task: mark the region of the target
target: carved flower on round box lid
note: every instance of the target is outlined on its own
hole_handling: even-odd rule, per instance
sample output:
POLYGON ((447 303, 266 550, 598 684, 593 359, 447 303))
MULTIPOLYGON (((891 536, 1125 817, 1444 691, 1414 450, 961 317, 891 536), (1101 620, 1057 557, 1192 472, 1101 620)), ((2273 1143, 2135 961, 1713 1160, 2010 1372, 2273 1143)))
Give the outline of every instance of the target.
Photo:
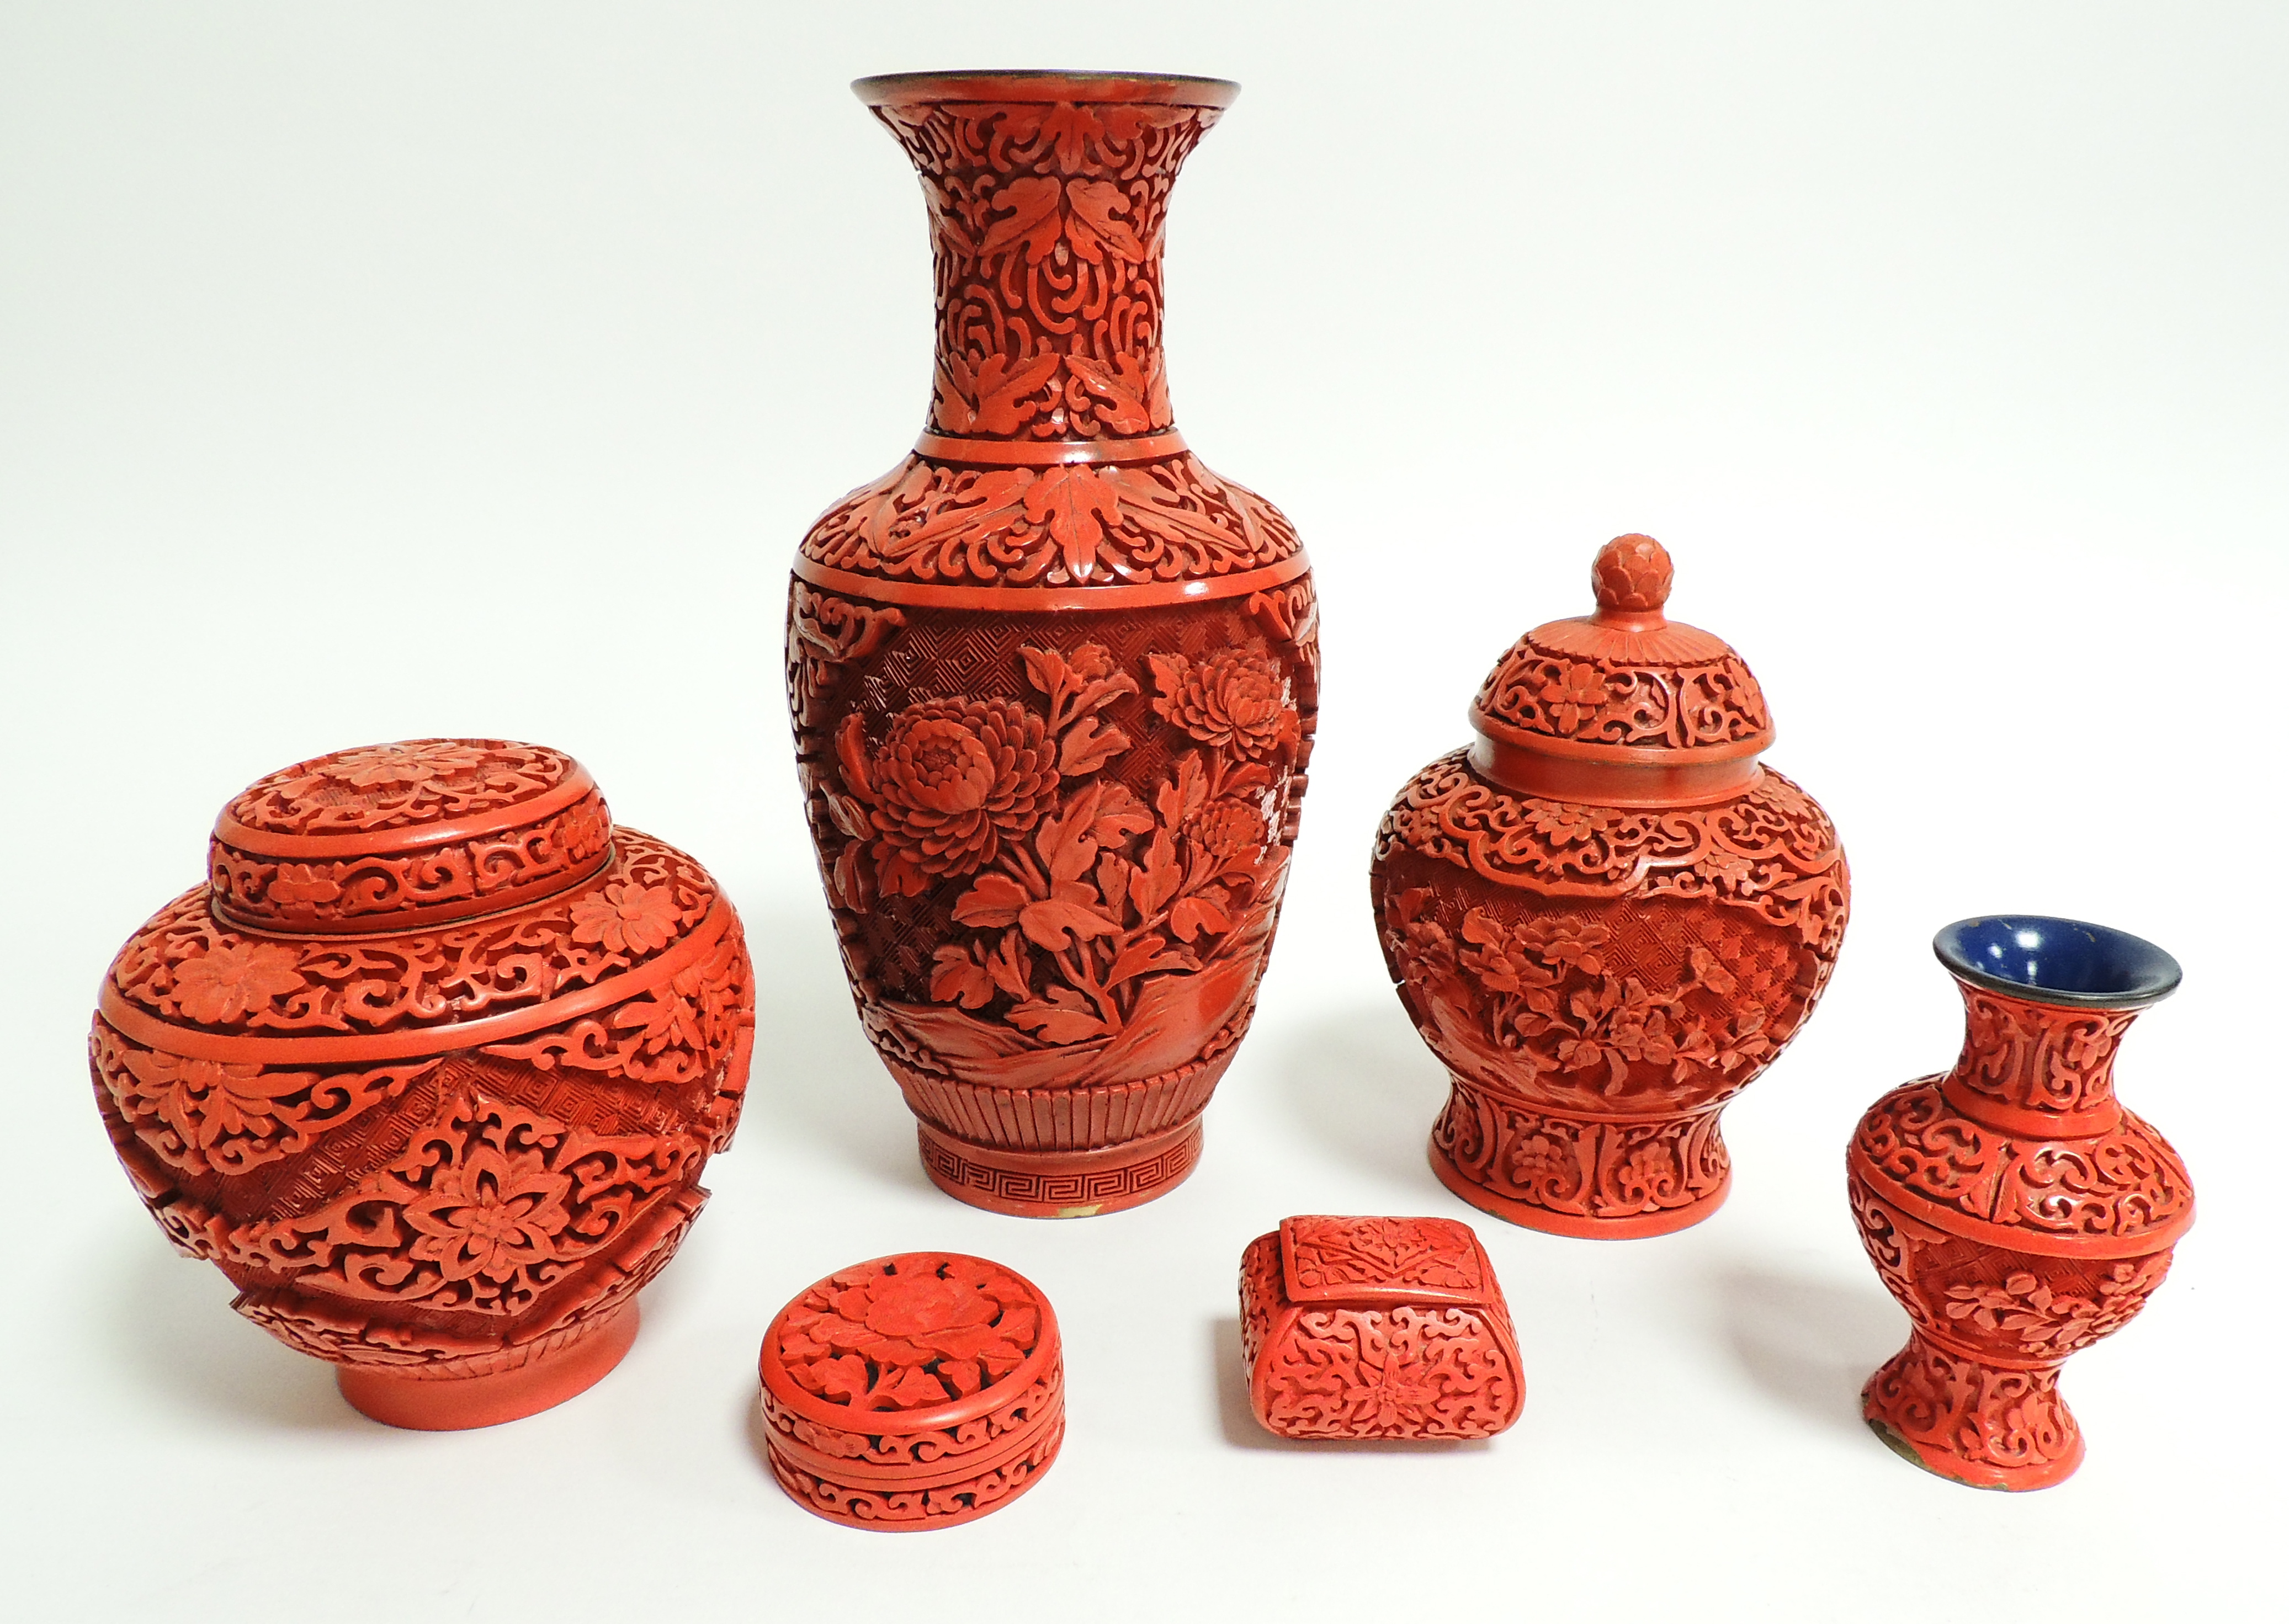
POLYGON ((1055 1321, 1039 1291, 1017 1275, 991 1262, 961 1254, 905 1254, 843 1270, 814 1286, 785 1308, 765 1339, 764 1381, 783 1397, 792 1397, 773 1377, 773 1365, 800 1392, 841 1411, 908 1413, 938 1410, 984 1396, 983 1408, 1001 1399, 994 1388, 1013 1393, 1041 1373, 1057 1353, 1055 1321))

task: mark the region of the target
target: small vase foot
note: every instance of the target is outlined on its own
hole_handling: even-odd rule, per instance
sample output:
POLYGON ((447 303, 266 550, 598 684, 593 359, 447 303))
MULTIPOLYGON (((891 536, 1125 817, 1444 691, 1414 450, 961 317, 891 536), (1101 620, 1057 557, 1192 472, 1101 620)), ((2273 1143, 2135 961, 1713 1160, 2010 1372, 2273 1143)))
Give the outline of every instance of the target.
POLYGON ((517 1420, 555 1406, 587 1389, 615 1368, 634 1341, 639 1324, 639 1310, 633 1301, 597 1329, 565 1348, 539 1355, 512 1369, 487 1375, 424 1380, 348 1365, 337 1366, 337 1385, 346 1401, 369 1418, 399 1428, 421 1430, 455 1430, 487 1427, 517 1420))
POLYGON ((1198 1117, 1172 1129, 1107 1147, 1084 1150, 1025 1150, 981 1145, 945 1134, 927 1124, 917 1124, 921 1158, 928 1175, 942 1190, 966 1203, 1007 1215, 1034 1218, 1078 1218, 1121 1211, 1157 1198, 1183 1182, 1199 1163, 1204 1134, 1198 1117))
POLYGON ((1429 1146, 1429 1158, 1434 1173, 1449 1190, 1478 1209, 1519 1226, 1570 1238, 1615 1240, 1652 1238, 1673 1233, 1701 1222, 1720 1208, 1729 1192, 1730 1167, 1725 1168, 1714 1188, 1685 1205, 1655 1211, 1602 1217, 1567 1213, 1503 1195, 1472 1181, 1454 1164, 1434 1139, 1429 1146))
POLYGON ((1886 1445, 1902 1458, 1950 1481, 1982 1489, 2022 1492, 2051 1487, 2072 1475, 2084 1460, 2085 1445, 2078 1426, 2056 1390, 2057 1365, 2026 1367, 1995 1366, 1940 1347, 1916 1333, 1904 1349, 1870 1378, 1862 1391, 1862 1417, 1886 1445))

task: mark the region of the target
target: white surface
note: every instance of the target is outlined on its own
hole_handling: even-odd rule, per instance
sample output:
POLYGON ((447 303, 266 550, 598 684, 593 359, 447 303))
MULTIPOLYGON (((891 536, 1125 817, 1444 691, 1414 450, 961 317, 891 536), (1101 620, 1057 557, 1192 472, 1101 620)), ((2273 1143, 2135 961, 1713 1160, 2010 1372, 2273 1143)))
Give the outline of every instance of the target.
POLYGON ((2277 6, 1454 7, 93 4, 0 7, 0 521, 7 829, 6 1481, 0 1558, 12 1617, 162 1620, 1355 1617, 2219 1620, 2282 1616, 2273 1546, 2282 1522, 2281 614, 2289 501, 2289 12, 2277 6), (929 270, 921 209, 904 158, 842 88, 861 72, 995 64, 1163 68, 1230 75, 1248 88, 1178 187, 1168 263, 1178 418, 1210 462, 1278 500, 1307 536, 1325 599, 1326 709, 1286 922, 1255 1029, 1212 1106, 1200 1173, 1146 1209, 1080 1224, 1025 1223, 958 1207, 924 1183, 905 1113, 851 1017, 800 823, 777 666, 785 566, 811 515, 911 444, 926 397, 929 270), (347 1411, 322 1368, 235 1319, 219 1274, 173 1257, 130 1197, 86 1095, 84 1020, 102 965, 140 919, 195 878, 212 813, 256 775, 330 747, 439 732, 522 736, 579 754, 624 818, 698 853, 736 896, 769 983, 747 1120, 626 1365, 578 1402, 507 1428, 447 1437, 390 1432, 347 1411), (1393 788, 1462 735, 1462 706, 1509 639, 1586 603, 1591 553, 1627 529, 1662 536, 1680 561, 1674 611, 1729 637, 1760 674, 1782 727, 1774 760, 1830 808, 1854 862, 1856 915, 1829 998, 1801 1039, 1727 1117, 1737 1190, 1719 1216, 1680 1238, 1601 1246, 1479 1222, 1517 1315, 1531 1383, 1526 1420, 1490 1446, 1300 1449, 1256 1432, 1238 1389, 1232 1281, 1241 1245, 1292 1211, 1455 1213, 1421 1157, 1442 1079, 1382 981, 1363 893, 1368 836, 1393 788), (1856 1246, 1842 1195, 1841 1146, 1867 1101, 1955 1054, 1959 1007, 1925 943, 1946 919, 2008 907, 2095 918, 2150 935, 2184 961, 2185 989, 2134 1030, 2120 1081, 2194 1168, 2203 1217, 2146 1316, 2069 1372, 2091 1456, 2070 1485, 2029 1498, 1970 1493, 1907 1468, 1860 1426, 1855 1390, 1905 1331, 1856 1246), (984 1252, 1041 1283, 1067 1329, 1072 1429, 1062 1461, 1025 1501, 966 1530, 888 1540, 811 1519, 769 1482, 746 1430, 758 1335, 781 1301, 834 1265, 915 1246, 984 1252))

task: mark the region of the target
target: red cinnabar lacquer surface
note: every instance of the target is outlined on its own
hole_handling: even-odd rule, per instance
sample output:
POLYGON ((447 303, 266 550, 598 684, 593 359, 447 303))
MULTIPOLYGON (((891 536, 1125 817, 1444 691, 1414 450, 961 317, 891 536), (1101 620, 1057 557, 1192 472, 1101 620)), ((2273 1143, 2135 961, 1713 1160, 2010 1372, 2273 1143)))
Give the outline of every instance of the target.
POLYGON ((634 1337, 636 1292, 666 1264, 706 1198, 697 1181, 708 1154, 730 1142, 746 1083, 753 1035, 753 984, 738 916, 703 869, 673 847, 614 824, 587 771, 561 752, 502 741, 443 739, 344 751, 270 775, 229 803, 210 844, 210 881, 171 903, 132 936, 108 971, 90 1043, 97 1103, 134 1188, 179 1250, 215 1262, 241 1290, 234 1307, 296 1349, 336 1364, 344 1396, 377 1420, 424 1429, 491 1425, 560 1403, 608 1373, 634 1337))
POLYGON ((1240 1281, 1242 1343, 1253 1412, 1267 1429, 1295 1439, 1477 1439, 1502 1431, 1517 1421, 1525 1399, 1522 1365, 1508 1310, 1488 1258, 1466 1224, 1436 1218, 1298 1216, 1251 1243, 1242 1255, 1240 1281))
POLYGON ((995 1511, 1032 1486, 1055 1459, 1064 1434, 1062 1357, 1056 1318, 1037 1287, 998 1264, 963 1254, 918 1252, 857 1264, 815 1284, 782 1310, 765 1334, 761 1355, 762 1405, 770 1469, 785 1491, 806 1510, 848 1525, 897 1532, 953 1526, 995 1511))
POLYGON ((1272 505, 1201 465, 1173 427, 1161 345, 1161 250, 1169 193, 1182 163, 1237 91, 1223 82, 1155 76, 899 75, 856 87, 917 166, 929 207, 937 268, 937 351, 929 422, 913 455, 825 513, 803 541, 790 592, 786 676, 809 816, 846 967, 865 1030, 916 1116, 929 1176, 961 1200, 1017 1215, 1087 1215, 1151 1200, 1188 1174, 1200 1153, 1200 1115, 1246 1029, 1272 940, 1305 776, 1318 694, 1317 605, 1296 532, 1272 505))
POLYGON ((1651 537, 1623 536, 1599 551, 1593 569, 1597 614, 1543 625, 1511 647, 1470 709, 1477 742, 1432 763, 1403 789, 1378 830, 1369 888, 1388 967, 1416 1028, 1450 1071, 1453 1094, 1432 1133, 1431 1157, 1440 1178, 1472 1206, 1523 1225, 1567 1235, 1614 1238, 1663 1234, 1701 1221, 1722 1202, 1731 1174, 1718 1115, 1797 1032, 1820 995, 1841 943, 1848 906, 1848 872, 1831 823, 1806 793, 1758 763, 1774 732, 1757 681, 1722 640, 1663 617, 1672 566, 1651 537))
POLYGON ((2193 1186, 2183 1163, 2161 1134, 2115 1100, 2112 1064, 2136 1007, 2066 1007, 1958 980, 1967 1015, 1965 1046, 1953 1071, 1916 1080, 1880 1098, 1861 1119, 1846 1155, 1850 1197, 1862 1241, 1884 1283, 1914 1321, 1908 1345, 1871 1376, 1862 1394, 1864 1418, 1896 1452, 1941 1475, 1979 1487, 2032 1491, 2062 1482, 2079 1466, 2086 1450, 2081 1430, 2057 1389, 2065 1358, 2124 1326, 2161 1283, 2194 1214, 2193 1186))

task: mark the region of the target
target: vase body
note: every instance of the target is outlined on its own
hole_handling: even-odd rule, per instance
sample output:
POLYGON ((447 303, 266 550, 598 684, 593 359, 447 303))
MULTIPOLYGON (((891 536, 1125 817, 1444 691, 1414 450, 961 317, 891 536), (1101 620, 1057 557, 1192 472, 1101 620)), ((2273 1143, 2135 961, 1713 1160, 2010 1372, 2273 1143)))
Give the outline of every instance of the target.
POLYGON ((937 271, 936 387, 925 434, 896 469, 831 507, 803 540, 791 587, 786 672, 801 780, 845 967, 865 1031, 915 1115, 929 1176, 965 1202, 1025 1216, 1081 1215, 1133 1206, 1171 1189, 1198 1160, 1200 1113, 1246 1029, 1274 928, 1310 752, 1318 689, 1317 609, 1302 547, 1278 510, 1193 458, 1169 419, 1160 338, 1160 251, 1169 186, 1235 87, 1209 80, 1051 75, 897 76, 856 87, 917 165, 929 211, 937 271))
POLYGON ((554 750, 502 741, 431 740, 336 752, 261 779, 224 809, 210 847, 210 880, 160 911, 124 948, 107 974, 90 1043, 97 1103, 136 1191, 179 1251, 214 1262, 241 1291, 234 1307, 296 1349, 334 1363, 344 1396, 375 1419, 427 1430, 492 1424, 560 1403, 609 1372, 635 1335, 635 1294, 667 1263, 706 1199, 698 1173, 735 1128, 753 1041, 753 983, 738 916, 703 869, 672 847, 613 824, 598 789, 578 763, 554 750))
POLYGON ((2178 967, 2149 944, 2072 920, 1966 920, 1941 934, 1942 959, 1956 975, 1966 1007, 1966 1045, 1953 1071, 1918 1079, 1880 1098, 1860 1121, 1846 1157, 1851 1199, 1862 1239, 1885 1285, 1914 1322, 1908 1345, 1873 1375, 1862 1393, 1864 1418, 1895 1451, 1941 1475, 1976 1486, 2024 1491, 2053 1485, 2075 1471, 2086 1452, 2080 1429, 2057 1389, 2065 1358, 2124 1325, 2160 1284, 2194 1213, 2192 1184, 2182 1162, 2158 1133, 2115 1101, 2111 1074, 2116 1050, 2136 1013, 2175 986, 2178 967), (2054 961, 2076 931, 2145 949, 2153 958, 2135 983, 2109 989, 2014 986, 1974 969, 2004 962, 1985 951, 1950 957, 1950 943, 2046 937, 2054 961))
POLYGON ((1755 678, 1721 640, 1663 616, 1671 566, 1657 543, 1632 535, 1607 545, 1592 569, 1599 613, 1537 628, 1503 656, 1471 709, 1478 742, 1434 762, 1401 790, 1378 831, 1369 885, 1387 965, 1411 1019, 1451 1073, 1451 1098, 1432 1133, 1431 1159, 1441 1181, 1472 1206, 1525 1226, 1572 1236, 1620 1239, 1665 1233, 1701 1221, 1722 1202, 1731 1177, 1718 1114, 1801 1027, 1821 993, 1840 946, 1848 909, 1848 873, 1831 823, 1806 792, 1757 761, 1773 730, 1755 678))

